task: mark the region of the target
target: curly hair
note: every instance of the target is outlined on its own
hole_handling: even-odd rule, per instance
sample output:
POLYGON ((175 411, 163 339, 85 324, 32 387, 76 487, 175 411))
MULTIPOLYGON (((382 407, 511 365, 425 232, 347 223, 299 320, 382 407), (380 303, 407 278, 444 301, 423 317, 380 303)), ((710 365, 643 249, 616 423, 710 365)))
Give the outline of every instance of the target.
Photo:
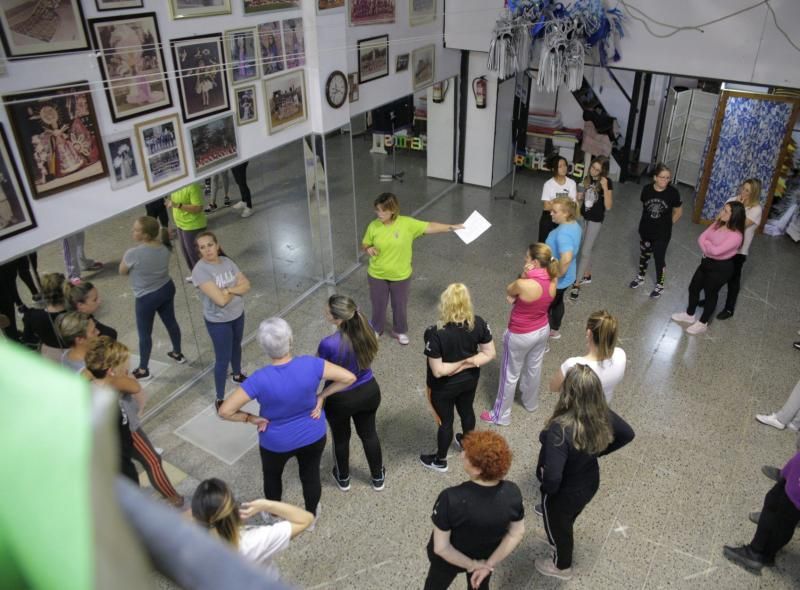
POLYGON ((438 323, 440 328, 449 323, 460 324, 464 324, 470 331, 474 325, 474 313, 471 299, 469 291, 465 285, 461 283, 454 283, 449 285, 441 295, 439 308, 440 314, 440 319, 438 323))
POLYGON ((465 435, 462 441, 462 445, 466 456, 470 463, 481 471, 481 479, 491 481, 503 479, 510 468, 512 459, 512 452, 504 437, 492 431, 472 431, 465 435))

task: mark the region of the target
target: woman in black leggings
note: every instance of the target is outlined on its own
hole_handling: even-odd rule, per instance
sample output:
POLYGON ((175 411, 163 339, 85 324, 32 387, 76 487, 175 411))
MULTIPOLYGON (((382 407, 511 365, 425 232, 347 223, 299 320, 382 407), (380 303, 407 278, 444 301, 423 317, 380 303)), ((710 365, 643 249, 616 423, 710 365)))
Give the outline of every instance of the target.
POLYGON ((322 340, 318 347, 318 356, 330 362, 343 367, 355 374, 357 379, 353 385, 328 398, 325 405, 326 416, 332 432, 334 465, 333 479, 341 491, 350 490, 349 447, 351 432, 351 419, 361 440, 370 470, 373 490, 380 491, 385 487, 385 469, 383 465, 381 447, 376 428, 376 413, 381 401, 380 388, 372 373, 370 366, 378 351, 378 342, 375 333, 352 299, 343 295, 334 295, 329 298, 326 310, 326 318, 337 327, 336 332, 322 340))

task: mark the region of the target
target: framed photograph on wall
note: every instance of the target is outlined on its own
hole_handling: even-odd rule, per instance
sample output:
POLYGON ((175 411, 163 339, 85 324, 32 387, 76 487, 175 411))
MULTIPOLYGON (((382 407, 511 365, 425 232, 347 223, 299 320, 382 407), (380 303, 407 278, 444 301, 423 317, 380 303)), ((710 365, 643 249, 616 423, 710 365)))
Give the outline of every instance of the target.
POLYGON ((117 122, 172 106, 172 102, 155 12, 129 16, 90 19, 89 24, 94 46, 99 52, 98 59, 113 121, 117 122))
POLYGON ((287 69, 291 69, 304 66, 306 62, 303 29, 303 22, 302 18, 285 19, 282 24, 283 30, 285 52, 287 69))
POLYGON ((168 0, 171 15, 174 20, 178 19, 231 14, 231 0, 168 0))
POLYGON ((234 89, 234 98, 237 120, 237 124, 241 126, 247 124, 257 121, 258 118, 256 96, 256 89, 255 84, 234 89))
POLYGON ((30 206, 24 185, 14 162, 4 129, 0 124, 0 241, 36 227, 36 222, 30 206))
POLYGON ((266 76, 283 71, 285 67, 282 37, 280 21, 259 24, 258 29, 260 52, 260 56, 262 76, 266 76))
POLYGON ((108 11, 126 9, 144 8, 143 0, 94 0, 98 11, 108 11))
POLYGON ((60 192, 105 176, 107 172, 95 110, 88 82, 83 81, 3 96, 2 100, 6 103, 8 118, 11 123, 32 194, 35 199, 60 192))
POLYGON ((244 14, 249 14, 274 11, 297 9, 301 9, 301 0, 243 0, 244 14))
POLYGON ((225 111, 229 109, 228 77, 225 73, 225 62, 223 54, 222 33, 172 40, 171 43, 177 83, 184 122, 188 122, 225 111))
POLYGON ((89 49, 89 40, 84 21, 80 0, 62 0, 58 2, 25 0, 4 1, 0 3, 0 36, 8 59, 27 58, 89 49))
POLYGON ((258 30, 254 27, 250 28, 225 31, 225 42, 226 58, 231 84, 235 85, 258 78, 258 61, 256 53, 256 34, 258 30))
POLYGON ((409 0, 409 21, 411 26, 415 26, 428 23, 435 21, 436 15, 436 0, 409 0))
POLYGON ((112 190, 116 190, 143 180, 143 171, 140 157, 135 144, 132 130, 105 137, 104 142, 109 170, 109 177, 112 190))
POLYGON ((359 100, 359 90, 358 75, 357 71, 352 73, 348 74, 348 95, 350 104, 359 100))
POLYGON ((389 49, 389 38, 387 34, 357 41, 358 51, 358 65, 359 83, 364 83, 389 75, 389 63, 388 59, 389 49))
POLYGON ((237 139, 233 113, 229 113, 219 117, 213 118, 188 128, 194 165, 195 175, 200 175, 226 162, 237 159, 239 155, 237 139))
POLYGON ((433 83, 434 79, 435 65, 435 45, 432 44, 427 46, 413 50, 411 56, 413 90, 417 90, 433 83))
POLYGON ((138 144, 147 188, 150 191, 184 177, 188 175, 183 145, 183 138, 177 114, 171 114, 160 118, 136 124, 134 129, 138 144))
POLYGON ((345 0, 316 0, 317 12, 319 14, 330 14, 343 11, 345 4, 345 0))
POLYGON ((396 57, 396 65, 395 72, 402 72, 407 70, 409 65, 409 53, 398 55, 396 57))
POLYGON ((290 126, 306 120, 307 116, 304 70, 300 69, 264 80, 264 91, 267 108, 267 124, 269 133, 274 134, 290 126))
POLYGON ((395 23, 395 0, 348 0, 348 4, 349 24, 352 26, 367 25, 383 23, 395 23))

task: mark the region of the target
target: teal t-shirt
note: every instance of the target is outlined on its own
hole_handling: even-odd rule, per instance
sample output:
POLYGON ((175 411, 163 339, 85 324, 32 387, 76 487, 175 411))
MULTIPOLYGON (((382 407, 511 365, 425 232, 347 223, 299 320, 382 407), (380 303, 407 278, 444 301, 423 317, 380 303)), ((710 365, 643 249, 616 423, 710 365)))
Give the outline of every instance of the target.
POLYGON ((577 271, 577 262, 582 233, 581 226, 576 222, 562 223, 548 235, 546 243, 551 249, 555 258, 560 259, 563 254, 570 251, 572 252, 572 260, 565 275, 558 280, 557 287, 559 289, 567 288, 575 282, 577 271))
POLYGON ((428 223, 408 216, 399 216, 389 225, 385 225, 378 219, 373 220, 368 226, 362 240, 362 244, 375 247, 378 251, 378 255, 370 257, 368 269, 368 275, 377 279, 396 281, 404 280, 410 277, 412 273, 412 251, 413 241, 425 233, 428 223))

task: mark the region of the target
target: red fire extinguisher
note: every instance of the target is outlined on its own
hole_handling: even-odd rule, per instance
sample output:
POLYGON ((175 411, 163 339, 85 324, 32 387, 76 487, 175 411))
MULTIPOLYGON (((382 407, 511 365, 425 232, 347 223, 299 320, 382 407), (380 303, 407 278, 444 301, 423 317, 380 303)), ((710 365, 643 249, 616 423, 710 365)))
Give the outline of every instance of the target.
POLYGON ((472 86, 476 107, 481 109, 486 108, 487 82, 485 75, 473 79, 472 86))

